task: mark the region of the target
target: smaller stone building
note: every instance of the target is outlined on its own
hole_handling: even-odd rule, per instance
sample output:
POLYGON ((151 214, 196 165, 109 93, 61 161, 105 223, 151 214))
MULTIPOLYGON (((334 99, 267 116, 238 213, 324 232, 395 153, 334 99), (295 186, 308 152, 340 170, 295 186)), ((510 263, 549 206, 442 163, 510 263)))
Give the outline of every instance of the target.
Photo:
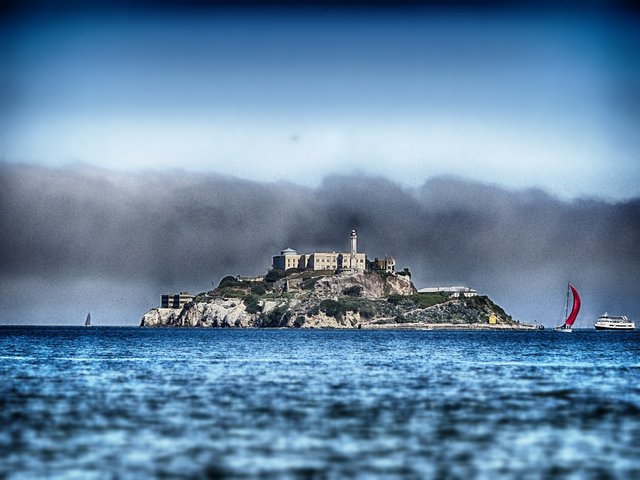
POLYGON ((387 256, 382 259, 375 258, 373 261, 369 262, 369 269, 373 271, 384 271, 388 273, 395 273, 396 262, 394 258, 387 256))
POLYGON ((161 308, 166 308, 181 309, 188 303, 194 299, 194 295, 192 295, 187 292, 181 292, 178 294, 163 294, 161 297, 161 308))
POLYGON ((298 254, 296 250, 289 248, 281 251, 281 255, 273 257, 273 268, 284 270, 291 268, 305 269, 307 264, 306 255, 302 254, 298 254))

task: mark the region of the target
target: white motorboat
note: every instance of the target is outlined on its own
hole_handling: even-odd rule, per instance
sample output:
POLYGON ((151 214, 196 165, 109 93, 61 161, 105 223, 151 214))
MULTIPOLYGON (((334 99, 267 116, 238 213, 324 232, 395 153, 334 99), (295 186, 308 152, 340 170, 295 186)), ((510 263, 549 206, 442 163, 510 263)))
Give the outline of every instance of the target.
POLYGON ((595 330, 635 330, 635 323, 631 320, 630 320, 625 316, 610 316, 606 313, 600 317, 594 324, 595 330))

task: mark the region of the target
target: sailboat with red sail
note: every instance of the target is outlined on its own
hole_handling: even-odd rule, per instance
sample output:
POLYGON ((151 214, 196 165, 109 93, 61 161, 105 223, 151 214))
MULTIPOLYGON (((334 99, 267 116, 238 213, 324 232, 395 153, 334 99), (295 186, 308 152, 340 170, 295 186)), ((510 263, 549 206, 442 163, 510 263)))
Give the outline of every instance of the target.
POLYGON ((565 308, 565 319, 564 324, 555 328, 555 331, 561 332, 572 333, 572 326, 576 319, 580 309, 581 303, 580 297, 577 291, 573 285, 568 284, 567 291, 566 303, 565 308), (573 296, 573 301, 572 308, 570 313, 568 313, 568 310, 570 294, 573 296))

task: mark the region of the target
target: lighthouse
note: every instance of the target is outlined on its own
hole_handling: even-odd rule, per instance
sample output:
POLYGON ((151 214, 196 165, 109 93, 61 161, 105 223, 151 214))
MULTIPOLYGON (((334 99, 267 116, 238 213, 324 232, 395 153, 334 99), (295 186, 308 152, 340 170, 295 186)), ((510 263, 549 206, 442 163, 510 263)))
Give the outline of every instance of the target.
POLYGON ((357 258, 357 233, 355 229, 352 229, 350 236, 350 269, 358 269, 357 258))

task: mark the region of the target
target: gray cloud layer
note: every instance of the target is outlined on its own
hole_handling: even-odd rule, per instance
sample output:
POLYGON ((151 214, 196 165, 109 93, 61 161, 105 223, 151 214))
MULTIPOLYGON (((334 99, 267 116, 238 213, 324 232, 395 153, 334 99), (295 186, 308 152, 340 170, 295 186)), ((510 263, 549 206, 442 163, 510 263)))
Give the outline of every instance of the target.
POLYGON ((463 283, 488 294, 517 318, 528 321, 537 320, 550 325, 560 321, 567 279, 576 284, 584 299, 584 312, 579 323, 586 326, 602 312, 630 314, 640 321, 640 198, 615 204, 586 198, 565 202, 537 190, 513 191, 456 179, 431 179, 418 189, 407 189, 379 177, 329 176, 315 189, 282 183, 264 184, 205 174, 167 173, 124 174, 78 167, 65 169, 4 165, 0 167, 0 322, 75 322, 82 311, 96 308, 108 322, 135 324, 144 310, 156 303, 162 291, 188 289, 202 292, 224 275, 266 272, 272 255, 288 245, 299 250, 346 249, 349 229, 358 227, 361 249, 371 256, 395 255, 401 267, 410 266, 416 286, 463 283))

